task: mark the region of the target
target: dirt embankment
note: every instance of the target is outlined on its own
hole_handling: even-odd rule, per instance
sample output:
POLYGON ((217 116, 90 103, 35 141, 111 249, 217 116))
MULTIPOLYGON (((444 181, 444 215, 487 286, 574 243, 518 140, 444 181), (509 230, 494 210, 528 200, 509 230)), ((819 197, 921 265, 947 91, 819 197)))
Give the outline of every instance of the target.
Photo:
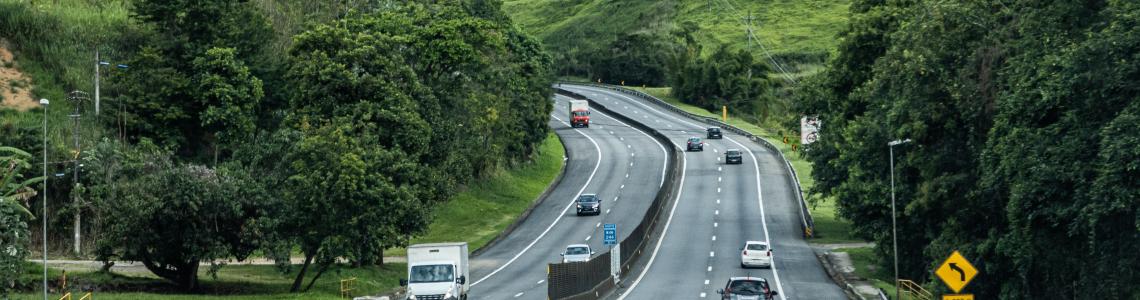
POLYGON ((31 94, 31 79, 20 72, 16 63, 12 52, 8 50, 7 43, 0 39, 0 100, 0 108, 8 108, 25 111, 38 106, 38 102, 34 100, 31 94))

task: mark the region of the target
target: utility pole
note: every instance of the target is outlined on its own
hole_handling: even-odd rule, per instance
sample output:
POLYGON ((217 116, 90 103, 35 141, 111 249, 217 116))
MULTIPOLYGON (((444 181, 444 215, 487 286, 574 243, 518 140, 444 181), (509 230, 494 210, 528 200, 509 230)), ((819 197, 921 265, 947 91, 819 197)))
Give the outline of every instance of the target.
POLYGON ((97 47, 95 50, 95 63, 94 67, 95 73, 95 81, 94 79, 95 87, 95 112, 97 116, 100 112, 100 64, 101 62, 99 52, 97 47))
POLYGON ((74 253, 77 255, 81 254, 81 214, 79 193, 77 190, 79 186, 78 180, 79 172, 81 165, 78 159, 81 148, 79 138, 80 124, 80 110, 84 101, 88 100, 86 93, 81 91, 72 91, 67 98, 73 102, 75 109, 74 113, 70 116, 73 120, 73 136, 75 151, 73 158, 73 185, 72 194, 74 209, 74 222, 73 226, 74 232, 74 253))
POLYGON ((752 42, 753 31, 752 28, 752 22, 754 18, 751 12, 750 12, 748 16, 743 18, 747 23, 747 30, 746 34, 747 34, 748 41, 747 45, 749 52, 751 52, 752 42))

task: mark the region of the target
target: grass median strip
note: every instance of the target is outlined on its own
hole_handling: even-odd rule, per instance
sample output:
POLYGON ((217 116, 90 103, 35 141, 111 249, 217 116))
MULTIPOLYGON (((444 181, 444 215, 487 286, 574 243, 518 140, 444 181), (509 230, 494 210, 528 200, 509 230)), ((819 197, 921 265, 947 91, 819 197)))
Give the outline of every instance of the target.
MULTIPOLYGON (((437 208, 428 232, 420 237, 413 238, 412 243, 425 243, 466 241, 469 245, 469 249, 473 251, 485 245, 516 220, 556 178, 562 166, 565 152, 560 140, 551 132, 539 147, 534 162, 512 169, 504 171, 486 180, 472 184, 467 190, 457 195, 451 200, 437 208)), ((403 248, 386 251, 388 256, 403 256, 405 252, 403 248)))

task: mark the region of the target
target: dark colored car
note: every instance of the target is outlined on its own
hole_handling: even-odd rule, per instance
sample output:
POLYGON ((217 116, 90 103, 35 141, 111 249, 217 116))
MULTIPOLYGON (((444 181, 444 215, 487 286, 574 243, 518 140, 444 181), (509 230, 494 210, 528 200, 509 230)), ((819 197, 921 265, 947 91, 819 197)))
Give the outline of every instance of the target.
POLYGON ((601 209, 601 203, 602 199, 594 194, 583 194, 578 197, 576 207, 577 207, 576 211, 578 216, 586 214, 600 215, 601 209))
POLYGON ((703 151, 703 143, 699 137, 692 137, 688 139, 687 146, 687 151, 703 151))
POLYGON ((722 300, 735 300, 758 299, 772 300, 779 293, 771 289, 766 279, 759 277, 731 277, 728 281, 723 289, 718 290, 717 293, 722 295, 722 300))
POLYGON ((723 138, 721 131, 721 129, 717 127, 711 127, 707 129, 707 139, 719 139, 723 138))
POLYGON ((742 154, 741 150, 737 149, 727 149, 725 153, 725 160, 726 164, 742 164, 742 154))

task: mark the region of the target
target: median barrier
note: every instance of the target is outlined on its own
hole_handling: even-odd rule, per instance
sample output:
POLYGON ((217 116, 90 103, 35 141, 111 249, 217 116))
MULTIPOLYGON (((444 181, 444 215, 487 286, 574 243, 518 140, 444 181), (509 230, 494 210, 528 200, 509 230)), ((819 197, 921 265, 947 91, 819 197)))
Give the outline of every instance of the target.
POLYGON ((643 92, 613 85, 585 82, 562 81, 558 84, 569 84, 607 89, 646 99, 660 107, 664 108, 694 120, 704 122, 741 135, 777 154, 784 163, 789 175, 787 181, 796 188, 795 197, 799 205, 801 216, 801 231, 805 238, 811 238, 814 232, 814 221, 807 206, 797 174, 790 162, 776 146, 760 136, 749 132, 745 130, 709 117, 692 114, 656 97, 643 92))
MULTIPOLYGON (((556 88, 556 93, 573 99, 589 101, 591 109, 604 113, 648 134, 669 149, 665 175, 662 185, 638 225, 625 237, 619 242, 621 251, 619 267, 623 274, 628 274, 632 264, 642 253, 648 242, 648 235, 657 225, 665 204, 674 198, 677 188, 676 179, 682 170, 678 167, 680 158, 679 151, 666 136, 637 121, 607 109, 604 105, 572 91, 556 88)), ((580 263, 559 263, 549 264, 547 280, 549 299, 597 299, 606 295, 615 288, 616 284, 610 275, 610 250, 586 262, 580 263)))

